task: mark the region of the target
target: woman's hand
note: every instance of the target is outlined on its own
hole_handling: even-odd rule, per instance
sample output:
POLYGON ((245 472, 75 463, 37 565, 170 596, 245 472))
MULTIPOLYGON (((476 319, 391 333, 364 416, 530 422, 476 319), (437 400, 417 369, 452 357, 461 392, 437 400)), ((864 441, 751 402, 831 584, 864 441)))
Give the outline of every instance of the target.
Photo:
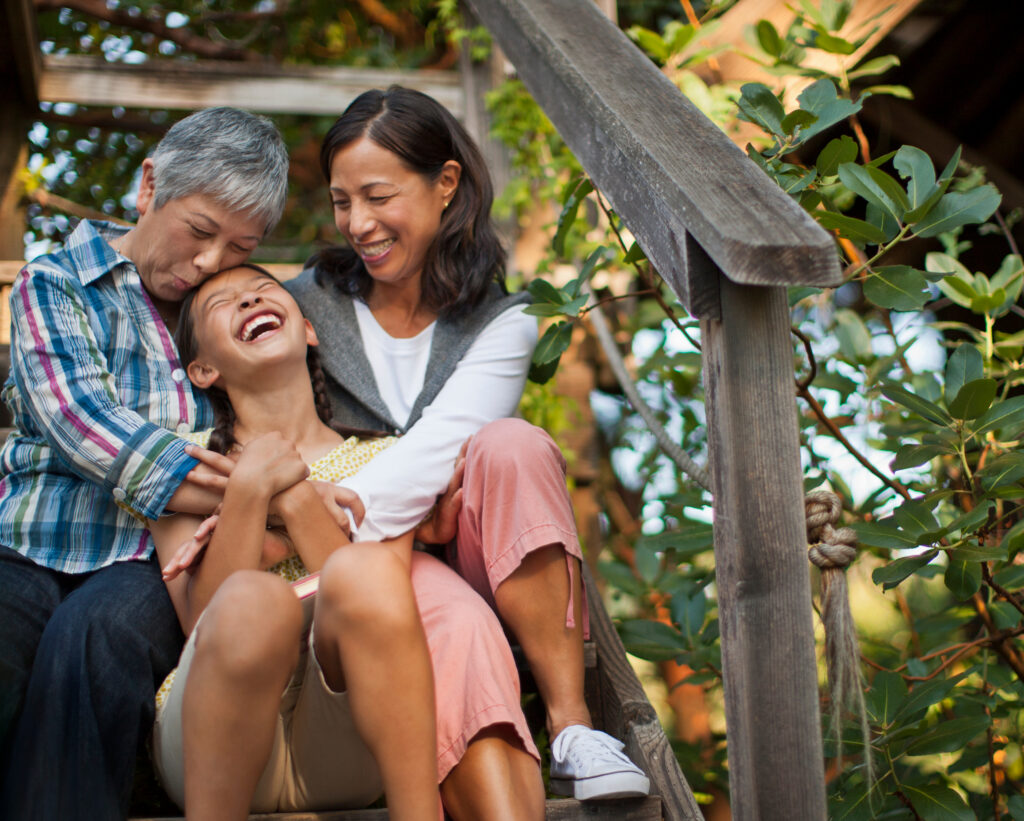
POLYGON ((458 516, 461 510, 463 497, 462 486, 465 469, 465 457, 471 437, 463 443, 458 455, 452 477, 444 493, 439 497, 429 517, 418 526, 414 535, 417 540, 426 544, 447 544, 456 536, 458 516))
POLYGON ((355 492, 329 482, 316 480, 311 482, 335 522, 344 532, 347 536, 351 535, 349 512, 357 528, 365 516, 365 508, 359 496, 355 492))
POLYGON ((190 539, 180 545, 174 554, 162 569, 162 576, 165 581, 169 581, 175 578, 183 572, 194 573, 200 562, 214 530, 219 519, 219 515, 215 514, 204 520, 190 539))

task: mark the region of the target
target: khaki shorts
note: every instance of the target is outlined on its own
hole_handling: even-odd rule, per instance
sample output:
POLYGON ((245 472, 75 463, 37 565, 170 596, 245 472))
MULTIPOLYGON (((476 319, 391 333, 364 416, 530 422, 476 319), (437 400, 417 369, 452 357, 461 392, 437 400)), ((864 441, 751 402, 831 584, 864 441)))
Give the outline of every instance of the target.
MULTIPOLYGON (((283 695, 270 757, 257 786, 251 805, 252 812, 278 812, 365 807, 381 795, 383 791, 375 759, 356 731, 346 693, 333 692, 327 684, 312 648, 312 634, 310 630, 294 674, 283 695)), ((184 762, 182 724, 182 701, 198 632, 202 629, 200 620, 185 646, 172 687, 156 717, 153 741, 156 769, 169 796, 184 810, 184 762)))

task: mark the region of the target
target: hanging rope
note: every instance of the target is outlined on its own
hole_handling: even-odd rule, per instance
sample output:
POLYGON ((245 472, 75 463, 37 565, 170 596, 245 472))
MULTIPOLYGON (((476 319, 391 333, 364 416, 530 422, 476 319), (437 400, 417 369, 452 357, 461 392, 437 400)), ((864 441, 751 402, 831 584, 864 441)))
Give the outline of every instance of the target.
POLYGON ((805 506, 809 560, 821 570, 822 600, 822 620, 824 625, 826 666, 831 694, 831 734, 836 739, 840 759, 842 755, 842 712, 848 708, 859 720, 864 748, 865 775, 869 790, 874 781, 870 742, 870 733, 864 701, 864 686, 859 658, 859 647, 849 603, 845 572, 847 567, 857 556, 857 536, 853 529, 845 527, 837 528, 842 510, 841 501, 835 493, 816 490, 805 497, 805 506))

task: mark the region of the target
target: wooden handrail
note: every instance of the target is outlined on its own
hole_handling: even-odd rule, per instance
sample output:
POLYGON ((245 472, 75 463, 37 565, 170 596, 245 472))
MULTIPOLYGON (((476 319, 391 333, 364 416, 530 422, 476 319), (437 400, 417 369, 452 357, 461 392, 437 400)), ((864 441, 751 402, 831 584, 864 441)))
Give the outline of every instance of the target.
POLYGON ((592 3, 578 0, 467 0, 516 68, 520 77, 663 276, 670 277, 678 295, 696 311, 712 307, 702 298, 708 267, 687 237, 688 232, 726 276, 739 284, 832 286, 842 282, 833 240, 710 121, 592 3))

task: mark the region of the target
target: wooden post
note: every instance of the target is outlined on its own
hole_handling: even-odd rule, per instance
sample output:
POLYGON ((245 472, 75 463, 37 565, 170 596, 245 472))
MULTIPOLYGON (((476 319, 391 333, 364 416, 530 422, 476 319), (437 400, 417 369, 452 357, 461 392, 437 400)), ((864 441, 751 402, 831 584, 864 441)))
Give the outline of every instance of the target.
POLYGON ((577 157, 692 314, 701 317, 715 509, 715 548, 724 662, 732 811, 736 821, 819 821, 826 809, 808 569, 805 554, 798 440, 786 284, 838 285, 842 280, 833 241, 677 90, 590 0, 468 0, 577 157))
POLYGON ((816 820, 826 818, 822 749, 802 491, 789 314, 785 288, 738 285, 721 276, 720 319, 701 319, 711 479, 714 497, 714 536, 730 772, 730 801, 734 819, 816 820))

